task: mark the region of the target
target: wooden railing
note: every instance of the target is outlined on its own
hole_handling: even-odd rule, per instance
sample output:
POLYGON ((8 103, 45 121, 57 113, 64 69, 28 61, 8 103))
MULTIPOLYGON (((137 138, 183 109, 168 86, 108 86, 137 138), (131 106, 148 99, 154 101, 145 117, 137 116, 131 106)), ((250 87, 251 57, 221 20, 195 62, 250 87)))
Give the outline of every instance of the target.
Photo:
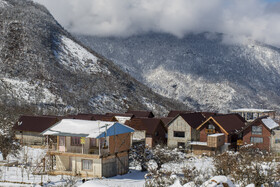
POLYGON ((206 134, 211 134, 215 133, 215 129, 205 129, 206 134))

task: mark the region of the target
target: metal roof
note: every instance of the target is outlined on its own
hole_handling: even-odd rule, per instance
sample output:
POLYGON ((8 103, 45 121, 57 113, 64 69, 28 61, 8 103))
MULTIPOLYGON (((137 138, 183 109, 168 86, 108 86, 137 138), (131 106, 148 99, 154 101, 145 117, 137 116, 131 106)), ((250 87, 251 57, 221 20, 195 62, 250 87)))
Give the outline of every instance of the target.
POLYGON ((275 112, 275 110, 264 109, 260 109, 248 108, 240 108, 238 109, 231 110, 229 111, 234 113, 241 112, 245 112, 258 113, 262 113, 275 112))
POLYGON ((88 138, 101 138, 106 136, 110 136, 127 133, 134 132, 134 129, 123 124, 117 123, 119 122, 99 121, 84 120, 70 119, 63 119, 57 123, 40 134, 45 135, 67 136, 85 137, 88 138))

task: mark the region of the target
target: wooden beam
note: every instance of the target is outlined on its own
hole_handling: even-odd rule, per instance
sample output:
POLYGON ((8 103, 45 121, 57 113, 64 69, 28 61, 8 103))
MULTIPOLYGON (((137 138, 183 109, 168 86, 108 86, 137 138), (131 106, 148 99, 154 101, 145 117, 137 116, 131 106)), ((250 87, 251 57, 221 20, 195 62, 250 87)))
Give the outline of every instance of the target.
POLYGON ((73 153, 69 152, 61 152, 55 151, 51 151, 47 153, 50 155, 59 155, 64 156, 75 157, 90 158, 97 159, 101 158, 99 155, 89 154, 73 153))

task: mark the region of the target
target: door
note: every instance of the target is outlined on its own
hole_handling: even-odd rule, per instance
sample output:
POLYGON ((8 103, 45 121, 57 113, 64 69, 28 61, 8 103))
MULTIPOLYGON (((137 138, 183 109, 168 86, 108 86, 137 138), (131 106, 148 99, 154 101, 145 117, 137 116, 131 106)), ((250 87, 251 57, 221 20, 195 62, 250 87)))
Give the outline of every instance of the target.
POLYGON ((59 151, 61 152, 65 152, 66 148, 65 150, 66 144, 66 137, 64 136, 59 136, 59 151))

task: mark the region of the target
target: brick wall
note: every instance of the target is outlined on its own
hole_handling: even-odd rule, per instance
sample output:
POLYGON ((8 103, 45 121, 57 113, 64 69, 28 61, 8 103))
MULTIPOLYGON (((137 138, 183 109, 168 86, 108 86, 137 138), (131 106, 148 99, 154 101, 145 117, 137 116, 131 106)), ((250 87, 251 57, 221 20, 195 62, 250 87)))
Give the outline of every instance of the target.
MULTIPOLYGON (((201 127, 200 132, 200 141, 203 142, 207 142, 207 135, 206 130, 208 127, 209 122, 207 122, 207 123, 202 126, 204 127, 201 127)), ((222 130, 219 126, 212 122, 211 124, 213 124, 215 128, 215 133, 224 133, 225 135, 225 143, 231 143, 230 140, 230 136, 226 135, 225 131, 222 130)))
POLYGON ((263 138, 263 143, 259 143, 252 145, 255 147, 264 150, 270 151, 270 138, 271 134, 269 130, 259 121, 257 121, 252 125, 255 126, 262 126, 262 135, 260 135, 252 134, 252 126, 249 127, 243 131, 243 142, 247 144, 251 144, 251 140, 250 142, 251 137, 259 137, 263 138))

